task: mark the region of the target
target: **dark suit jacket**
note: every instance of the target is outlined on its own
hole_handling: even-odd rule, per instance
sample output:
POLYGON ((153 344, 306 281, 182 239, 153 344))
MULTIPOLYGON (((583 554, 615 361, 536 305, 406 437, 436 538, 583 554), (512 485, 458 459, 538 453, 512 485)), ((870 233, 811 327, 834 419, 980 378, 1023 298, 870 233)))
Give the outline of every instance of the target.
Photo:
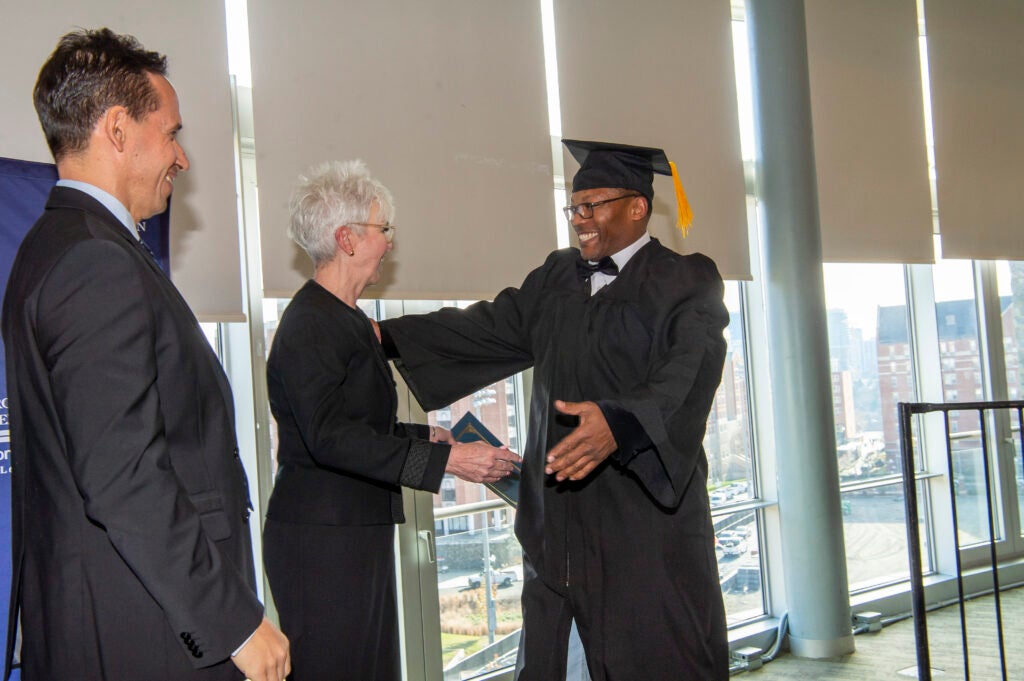
POLYGON ((294 297, 282 317, 269 354, 267 371, 269 399, 278 427, 278 474, 266 517, 280 522, 343 526, 389 524, 404 521, 400 486, 437 492, 443 476, 450 446, 427 442, 428 427, 396 422, 397 398, 392 372, 364 313, 345 304, 314 281, 309 281, 294 297))
POLYGON ((19 606, 23 636, 22 671, 24 681, 71 679, 164 680, 242 678, 227 657, 260 625, 263 609, 256 596, 248 518, 248 491, 235 440, 231 389, 195 318, 175 287, 125 228, 97 201, 75 189, 54 187, 44 213, 22 243, 14 263, 3 306, 12 442, 13 581, 7 659, 9 664, 19 606))

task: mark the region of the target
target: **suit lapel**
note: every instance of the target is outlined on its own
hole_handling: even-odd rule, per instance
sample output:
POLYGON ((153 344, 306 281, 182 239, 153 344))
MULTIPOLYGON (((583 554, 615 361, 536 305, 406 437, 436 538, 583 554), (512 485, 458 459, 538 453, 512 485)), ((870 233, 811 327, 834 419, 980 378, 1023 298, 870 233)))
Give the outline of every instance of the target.
POLYGON ((360 341, 373 358, 374 364, 388 387, 387 393, 391 402, 391 424, 395 421, 397 410, 397 403, 394 393, 390 388, 395 381, 380 343, 376 341, 371 325, 365 315, 360 309, 355 312, 359 318, 360 326, 365 332, 360 334, 360 341))
POLYGON ((384 391, 391 403, 391 417, 389 423, 394 424, 397 412, 397 400, 394 392, 391 388, 394 379, 380 343, 376 341, 372 327, 367 316, 358 308, 353 309, 342 303, 348 309, 355 319, 356 323, 358 341, 372 358, 374 365, 388 389, 384 391))
POLYGON ((108 231, 111 238, 119 241, 136 253, 157 280, 159 285, 171 299, 177 301, 177 309, 169 308, 173 314, 183 315, 202 340, 202 351, 213 371, 217 385, 227 408, 226 412, 233 415, 233 400, 230 386, 223 368, 215 353, 206 340, 201 328, 191 309, 165 271, 161 268, 152 255, 105 206, 84 192, 68 187, 55 186, 51 191, 46 207, 48 209, 71 209, 82 210, 97 218, 108 231))
POLYGON ((48 209, 73 209, 85 211, 100 221, 109 231, 110 236, 128 246, 136 252, 145 260, 152 271, 163 279, 170 279, 167 275, 159 266, 143 244, 130 233, 126 226, 101 203, 89 195, 77 189, 66 187, 57 186, 52 189, 46 207, 48 209))

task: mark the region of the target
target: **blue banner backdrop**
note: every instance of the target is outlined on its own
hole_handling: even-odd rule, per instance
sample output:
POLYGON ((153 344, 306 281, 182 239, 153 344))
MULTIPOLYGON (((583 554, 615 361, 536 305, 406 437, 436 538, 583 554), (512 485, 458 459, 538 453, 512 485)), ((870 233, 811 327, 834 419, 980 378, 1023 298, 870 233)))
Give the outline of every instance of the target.
MULTIPOLYGON (((57 178, 56 168, 51 164, 15 160, 0 157, 0 296, 5 290, 15 255, 23 238, 43 211, 48 195, 57 178)), ((7 638, 7 616, 11 585, 11 544, 10 485, 11 459, 5 357, 0 339, 0 647, 7 638)), ((169 273, 169 213, 165 212, 147 221, 141 236, 153 252, 164 271, 169 273)), ((16 681, 20 676, 16 669, 10 678, 16 681)))

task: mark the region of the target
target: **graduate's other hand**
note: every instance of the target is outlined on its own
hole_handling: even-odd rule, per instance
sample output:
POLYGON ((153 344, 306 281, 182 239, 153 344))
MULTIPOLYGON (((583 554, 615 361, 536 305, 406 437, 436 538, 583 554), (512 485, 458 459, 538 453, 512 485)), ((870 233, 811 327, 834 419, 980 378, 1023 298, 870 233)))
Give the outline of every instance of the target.
POLYGON ((370 322, 373 329, 375 335, 379 343, 382 342, 382 338, 380 328, 378 323, 376 320, 370 319, 370 322))
POLYGON ((554 474, 558 482, 568 479, 575 481, 584 479, 618 447, 600 407, 595 402, 567 402, 556 399, 554 406, 560 413, 579 417, 579 425, 548 452, 545 473, 554 474))
POLYGON ((480 441, 468 443, 453 443, 445 472, 453 474, 466 481, 480 483, 496 482, 506 477, 521 467, 521 456, 505 448, 497 448, 480 441))
POLYGON ((247 642, 231 659, 241 672, 251 681, 283 681, 291 672, 289 641, 281 631, 265 616, 261 623, 247 642))

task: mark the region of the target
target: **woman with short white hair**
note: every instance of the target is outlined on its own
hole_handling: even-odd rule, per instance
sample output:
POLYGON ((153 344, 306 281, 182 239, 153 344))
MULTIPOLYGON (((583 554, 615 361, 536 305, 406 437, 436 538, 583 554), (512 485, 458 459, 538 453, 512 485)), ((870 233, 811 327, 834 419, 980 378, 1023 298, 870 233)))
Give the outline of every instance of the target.
POLYGON ((291 223, 288 235, 311 257, 316 273, 295 295, 282 316, 268 357, 267 376, 271 408, 278 425, 278 470, 264 529, 264 562, 283 631, 291 641, 292 681, 384 680, 401 679, 394 553, 394 523, 404 522, 401 486, 436 492, 446 471, 471 482, 494 482, 508 475, 520 459, 516 454, 481 443, 454 443, 447 429, 397 422, 397 397, 391 372, 370 321, 356 304, 366 287, 380 280, 382 262, 392 250, 396 228, 391 223, 395 212, 391 193, 358 161, 322 163, 300 178, 290 201, 291 223))

